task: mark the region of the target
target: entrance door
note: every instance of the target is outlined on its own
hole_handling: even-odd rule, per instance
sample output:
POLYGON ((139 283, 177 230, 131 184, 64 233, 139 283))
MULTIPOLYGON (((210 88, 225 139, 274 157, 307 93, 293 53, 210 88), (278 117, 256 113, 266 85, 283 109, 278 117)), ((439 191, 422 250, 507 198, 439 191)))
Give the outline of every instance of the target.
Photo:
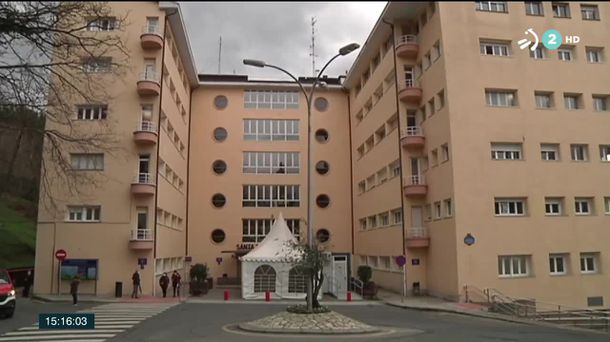
POLYGON ((411 227, 414 228, 418 228, 423 227, 422 207, 412 207, 411 210, 411 227))
POLYGON ((347 256, 342 255, 340 256, 333 256, 332 277, 332 286, 331 290, 334 295, 339 299, 345 300, 347 297, 347 287, 348 283, 347 274, 347 256))

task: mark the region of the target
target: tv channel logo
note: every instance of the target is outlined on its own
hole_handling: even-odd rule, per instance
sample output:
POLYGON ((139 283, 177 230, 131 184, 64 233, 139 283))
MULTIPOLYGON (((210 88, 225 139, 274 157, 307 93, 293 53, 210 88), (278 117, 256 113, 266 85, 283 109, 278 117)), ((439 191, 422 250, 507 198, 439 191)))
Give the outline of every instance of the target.
POLYGON ((525 49, 529 47, 531 51, 535 51, 541 41, 544 47, 550 50, 555 50, 559 48, 562 44, 575 44, 580 42, 580 37, 576 35, 567 35, 564 37, 558 30, 552 29, 548 30, 544 33, 540 40, 538 35, 531 27, 525 31, 525 35, 530 35, 534 38, 532 40, 525 38, 518 41, 519 46, 521 50, 525 49))

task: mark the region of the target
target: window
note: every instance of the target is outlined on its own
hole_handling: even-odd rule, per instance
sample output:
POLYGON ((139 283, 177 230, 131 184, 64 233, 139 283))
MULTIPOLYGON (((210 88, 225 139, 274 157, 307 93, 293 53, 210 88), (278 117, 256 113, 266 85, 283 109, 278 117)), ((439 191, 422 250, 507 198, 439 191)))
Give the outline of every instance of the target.
POLYGON ((299 141, 299 120, 270 120, 244 119, 244 140, 251 141, 299 141))
POLYGON ((582 19, 585 20, 600 20, 598 6, 596 5, 589 5, 581 4, 581 9, 582 19))
POLYGON ((299 152, 243 152, 243 174, 300 174, 300 167, 299 152))
POLYGON ((211 236, 212 241, 216 243, 220 243, 224 241, 226 237, 226 236, 225 232, 221 229, 216 229, 212 231, 211 236))
POLYGON ((453 212, 452 205, 452 201, 451 199, 447 199, 443 201, 445 210, 445 217, 452 217, 453 212))
POLYGON ((147 33, 159 33, 159 18, 157 17, 147 17, 145 29, 147 33))
POLYGON ((575 110, 580 109, 582 108, 581 101, 581 95, 579 94, 568 94, 564 93, 564 101, 566 109, 571 110, 575 110))
POLYGON ((510 42, 500 42, 480 41, 480 52, 482 55, 503 56, 510 56, 510 42))
POLYGON ((426 221, 431 221, 432 217, 432 205, 430 204, 426 204, 425 208, 425 216, 424 216, 426 221))
POLYGON ((529 54, 531 58, 536 59, 544 59, 546 58, 546 54, 545 50, 542 46, 538 46, 537 48, 532 51, 531 49, 529 52, 529 54))
POLYGON ((366 180, 367 190, 369 190, 375 187, 376 185, 376 179, 375 175, 370 175, 366 180))
POLYGON ((315 140, 321 143, 325 143, 328 141, 329 137, 329 136, 328 132, 324 129, 318 129, 315 133, 315 140))
POLYGON ((373 268, 377 268, 378 266, 378 257, 376 256, 368 256, 367 259, 367 264, 373 268))
POLYGON ((559 144, 541 144, 541 158, 542 160, 551 161, 555 161, 559 160, 560 157, 559 152, 559 144))
POLYGON ((448 144, 445 144, 441 145, 441 154, 442 162, 448 161, 449 159, 449 149, 448 144))
POLYGON ((320 161, 318 162, 317 162, 315 167, 318 174, 323 175, 327 174, 329 170, 329 163, 326 161, 320 161))
POLYGON ((497 107, 507 107, 516 106, 516 91, 499 91, 485 90, 487 105, 497 107))
MULTIPOLYGON (((248 218, 246 219, 242 219, 242 242, 249 243, 257 243, 262 241, 269 232, 271 228, 273 221, 270 219, 252 219, 248 218)), ((286 219, 287 226, 297 240, 299 240, 300 234, 299 226, 300 220, 298 219, 286 219)))
POLYGON ((522 160, 522 144, 518 143, 511 144, 509 143, 505 144, 497 143, 491 143, 491 156, 493 160, 522 160))
POLYGON ((368 227, 371 228, 376 228, 377 226, 377 220, 376 216, 369 216, 367 220, 368 220, 368 227))
POLYGON ((551 198, 547 197, 546 199, 545 197, 545 215, 548 216, 557 216, 562 215, 563 211, 563 198, 551 198))
POLYGON ((87 31, 112 31, 118 28, 118 23, 115 17, 107 17, 105 18, 94 18, 90 19, 87 25, 87 31))
POLYGON ((104 170, 104 154, 70 154, 71 160, 71 164, 72 170, 104 170))
POLYGON ((535 92, 535 96, 536 106, 537 109, 548 109, 553 107, 552 92, 535 92))
POLYGON ((226 202, 226 199, 224 195, 222 194, 214 194, 212 198, 212 203, 216 208, 220 208, 224 206, 226 202))
POLYGON ((606 95, 593 95, 593 106, 595 111, 599 112, 604 111, 608 111, 608 104, 610 96, 606 95))
POLYGON ((387 180, 387 169, 388 168, 384 167, 377 172, 377 180, 379 184, 382 184, 386 182, 387 180))
POLYGON ((275 292, 276 286, 276 273, 272 266, 266 265, 261 265, 255 270, 254 277, 254 293, 269 292, 275 292))
POLYGON ((390 225, 390 217, 388 213, 382 213, 384 214, 380 214, 379 217, 380 225, 385 227, 390 225))
POLYGON ((565 47, 557 50, 558 58, 559 60, 564 61, 571 61, 574 59, 573 52, 573 48, 569 48, 565 47))
POLYGON ((435 210, 435 214, 434 218, 436 219, 440 219, 442 217, 441 202, 435 202, 434 205, 435 210))
POLYGON ((438 153, 437 149, 435 149, 431 151, 431 159, 433 167, 438 165, 438 153))
MULTIPOLYGON (((227 138, 228 134, 226 130, 226 129, 219 127, 214 130, 214 139, 218 142, 222 142, 227 138)), ((168 134, 170 135, 174 132, 173 128, 170 123, 169 125, 168 123, 168 134)))
POLYGON ((537 16, 544 16, 543 6, 542 2, 525 2, 525 5, 526 15, 537 16))
POLYGON ((498 256, 498 271, 500 277, 513 277, 528 276, 528 262, 529 256, 519 255, 513 256, 498 256))
POLYGON ((392 215, 393 223, 396 224, 401 224, 403 219, 402 214, 402 209, 399 208, 399 209, 392 210, 392 215))
POLYGON ((586 54, 587 58, 588 63, 602 63, 603 61, 603 48, 597 47, 585 47, 586 54))
POLYGON ((324 194, 323 194, 316 196, 316 204, 321 208, 326 208, 328 207, 330 203, 330 199, 328 195, 324 194))
POLYGON ((571 157, 572 161, 588 161, 588 145, 584 144, 572 144, 571 146, 570 144, 571 153, 571 157))
POLYGON ((610 197, 604 197, 605 210, 605 214, 610 214, 610 197))
POLYGON ((100 220, 101 206, 68 206, 68 217, 67 221, 72 222, 99 222, 100 220))
POLYGON ((249 109, 299 109, 299 93, 295 91, 259 90, 244 90, 244 108, 249 109))
POLYGON ((289 270, 288 287, 288 293, 306 293, 306 279, 305 275, 302 270, 294 267, 289 270))
POLYGON ((109 57, 101 57, 99 58, 87 58, 83 60, 83 65, 82 67, 84 72, 89 73, 100 73, 107 72, 111 71, 112 63, 112 59, 109 57))
POLYGON ((592 202, 593 202, 592 198, 575 198, 575 211, 576 215, 591 215, 593 211, 592 202))
POLYGON ((380 256, 379 258, 380 264, 380 268, 383 269, 389 270, 390 268, 390 257, 386 256, 380 256))
POLYGON ((508 12, 507 7, 507 3, 503 1, 476 1, 476 9, 480 11, 497 12, 501 12, 506 13, 508 12))
POLYGON ((366 219, 359 219, 359 225, 361 230, 366 230, 367 228, 367 224, 366 219))
POLYGON ((554 17, 563 18, 570 18, 570 11, 569 4, 567 3, 552 3, 552 8, 554 16, 554 17))
POLYGON ((599 147, 600 151, 600 155, 601 161, 608 162, 610 161, 610 145, 600 145, 599 147))
POLYGON ((444 90, 441 90, 441 91, 437 93, 437 96, 436 103, 438 107, 437 106, 437 111, 441 110, 445 105, 445 95, 444 90))
POLYGON ((581 253, 580 256, 580 265, 581 273, 585 274, 588 273, 597 273, 597 258, 598 258, 597 254, 591 253, 581 253))
POLYGON ((242 205, 244 207, 300 207, 300 185, 242 185, 243 192, 242 205))
POLYGON ((400 162, 401 161, 397 160, 390 164, 391 175, 391 179, 392 178, 399 176, 400 176, 400 162))
POLYGON ((567 261, 566 263, 567 256, 563 254, 550 254, 549 256, 550 272, 551 275, 563 275, 567 274, 567 261))
POLYGON ((77 120, 103 120, 107 118, 108 106, 106 105, 83 105, 77 107, 77 120))
POLYGON ((495 216, 525 216, 525 199, 501 199, 495 198, 495 216))
POLYGON ((361 194, 365 192, 366 190, 366 182, 364 181, 362 181, 358 183, 359 194, 361 194))

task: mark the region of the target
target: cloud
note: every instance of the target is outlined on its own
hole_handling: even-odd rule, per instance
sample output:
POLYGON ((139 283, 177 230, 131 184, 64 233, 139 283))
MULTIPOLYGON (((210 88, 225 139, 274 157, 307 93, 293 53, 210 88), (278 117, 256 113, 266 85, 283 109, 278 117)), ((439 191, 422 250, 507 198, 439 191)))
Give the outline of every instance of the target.
MULTIPOLYGON (((311 36, 311 17, 317 17, 315 38, 316 54, 316 69, 321 68, 338 50, 342 46, 352 42, 363 44, 384 7, 386 2, 298 3, 243 3, 231 2, 213 3, 186 2, 181 3, 194 56, 199 73, 218 73, 219 39, 222 35, 221 73, 246 74, 254 78, 263 78, 272 79, 285 78, 280 72, 272 69, 260 69, 242 65, 242 58, 258 59, 282 67, 298 76, 311 76, 312 66, 310 54, 311 36)), ((338 59, 325 72, 330 76, 337 76, 346 72, 357 55, 358 51, 338 59)))

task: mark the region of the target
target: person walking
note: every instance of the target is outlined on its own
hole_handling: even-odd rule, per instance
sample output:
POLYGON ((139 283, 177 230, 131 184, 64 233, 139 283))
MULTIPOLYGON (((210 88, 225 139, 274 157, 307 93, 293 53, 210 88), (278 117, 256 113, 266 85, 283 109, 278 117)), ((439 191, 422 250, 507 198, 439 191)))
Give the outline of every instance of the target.
POLYGON ((172 281, 173 293, 173 297, 177 297, 176 296, 177 293, 179 298, 180 296, 180 291, 181 277, 179 273, 175 270, 172 275, 172 281))
POLYGON ((162 289, 163 297, 165 298, 167 293, 167 289, 169 285, 169 278, 167 275, 167 273, 163 273, 159 280, 159 283, 162 289))
POLYGON ((70 292, 72 296, 73 300, 73 305, 76 306, 78 301, 78 289, 80 281, 79 280, 79 276, 77 275, 76 274, 70 284, 70 292))
POLYGON ((30 289, 33 282, 32 271, 30 270, 28 270, 27 274, 24 279, 24 283, 23 296, 25 298, 29 297, 30 289))
POLYGON ((131 298, 138 298, 138 291, 141 291, 140 282, 140 276, 137 270, 133 273, 132 278, 133 289, 132 293, 131 298))

